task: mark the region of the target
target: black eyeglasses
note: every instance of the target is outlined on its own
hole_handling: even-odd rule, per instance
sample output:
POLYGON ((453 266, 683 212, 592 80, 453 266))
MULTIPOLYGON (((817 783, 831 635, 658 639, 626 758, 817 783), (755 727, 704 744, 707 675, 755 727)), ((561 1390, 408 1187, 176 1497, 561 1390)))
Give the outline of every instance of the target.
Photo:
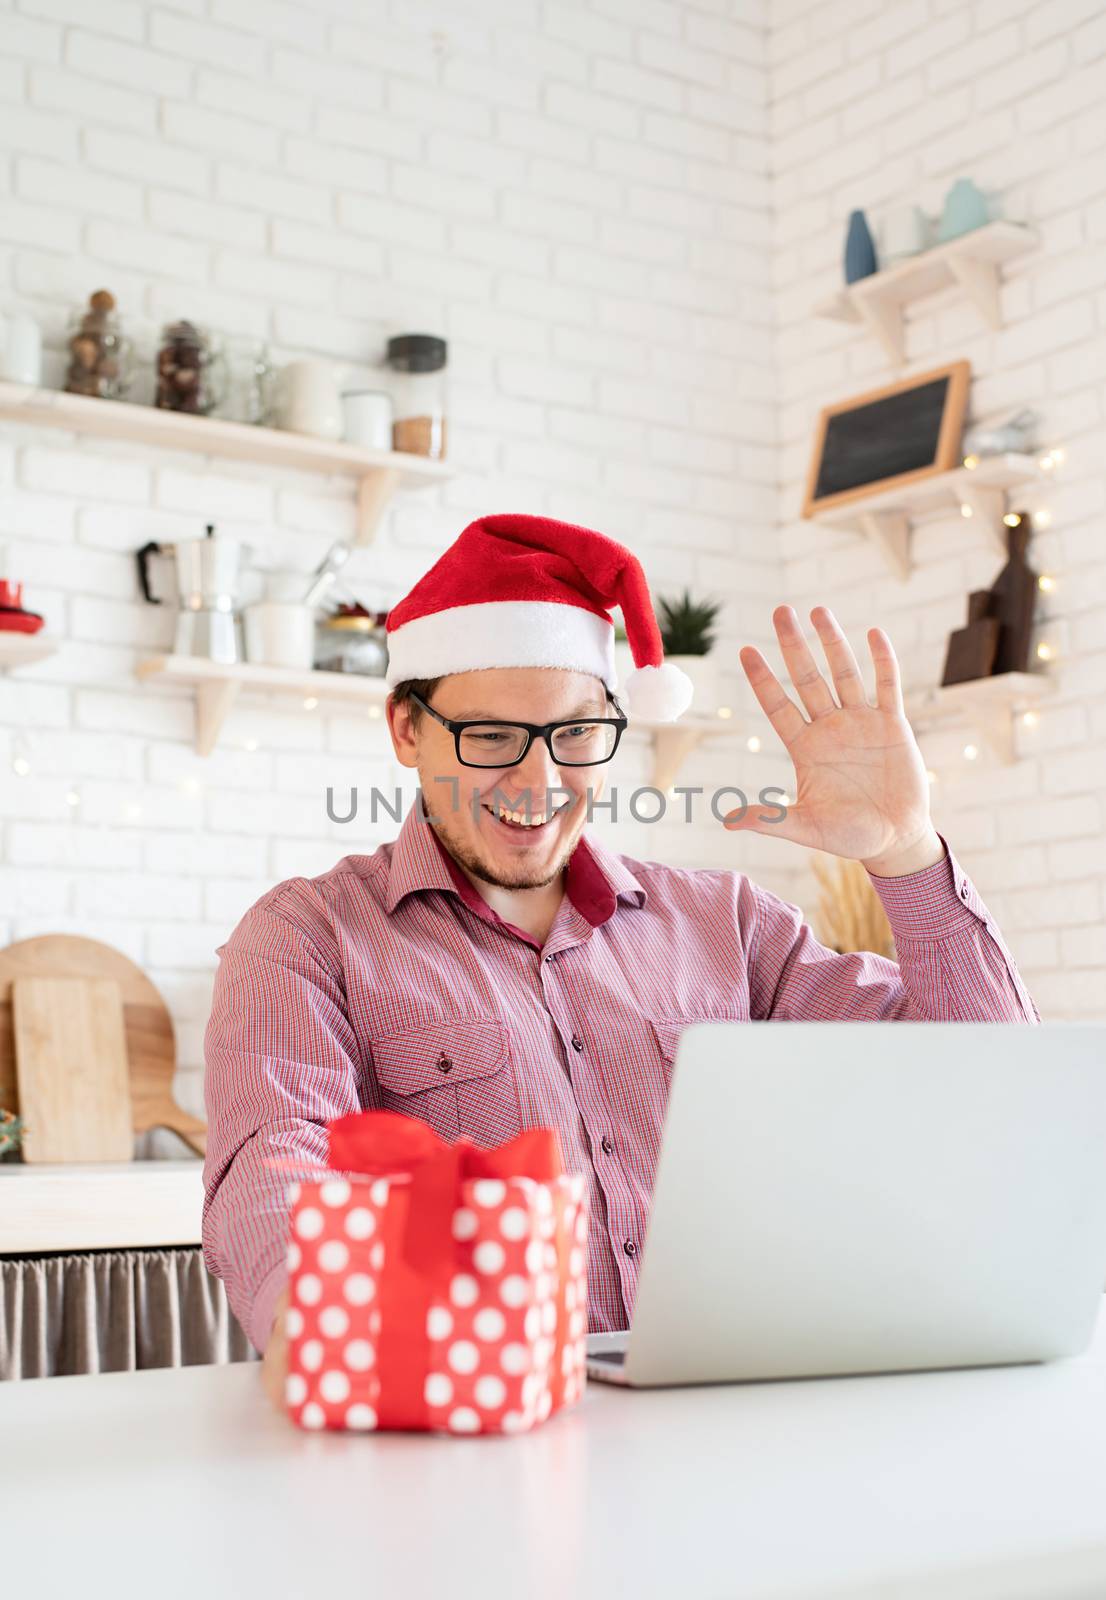
MULTIPOLYGON (((523 760, 536 736, 544 739, 555 764, 565 766, 589 766, 609 761, 616 751, 623 731, 627 725, 626 717, 566 721, 540 725, 518 722, 456 721, 444 717, 412 691, 409 697, 454 735, 457 758, 464 766, 497 768, 514 766, 523 760)), ((607 697, 621 714, 621 708, 612 694, 607 697)))

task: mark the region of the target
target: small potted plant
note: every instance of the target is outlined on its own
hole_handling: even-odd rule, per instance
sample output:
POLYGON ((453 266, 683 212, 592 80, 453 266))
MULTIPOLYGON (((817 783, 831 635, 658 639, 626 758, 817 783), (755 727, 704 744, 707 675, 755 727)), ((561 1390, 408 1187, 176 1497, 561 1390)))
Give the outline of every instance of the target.
POLYGON ((14 1160, 21 1146, 22 1126, 21 1119, 9 1110, 0 1107, 0 1160, 10 1158, 14 1160))
POLYGON ((709 655, 715 638, 712 626, 721 608, 721 602, 693 600, 687 589, 678 600, 660 599, 657 612, 666 661, 679 667, 694 683, 694 695, 690 712, 711 715, 717 710, 721 695, 716 660, 709 655))

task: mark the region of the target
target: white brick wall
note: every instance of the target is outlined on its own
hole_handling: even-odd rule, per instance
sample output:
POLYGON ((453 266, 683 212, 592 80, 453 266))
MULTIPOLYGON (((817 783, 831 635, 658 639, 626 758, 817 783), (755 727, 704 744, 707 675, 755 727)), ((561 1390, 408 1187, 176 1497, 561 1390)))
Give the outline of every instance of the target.
MULTIPOLYGON (((112 287, 145 363, 136 396, 152 395, 151 359, 160 322, 184 315, 269 339, 277 360, 316 351, 372 370, 390 333, 427 328, 450 338, 452 479, 438 490, 400 496, 356 571, 386 605, 403 594, 474 514, 503 508, 541 511, 597 526, 635 546, 660 593, 690 585, 726 600, 720 643, 734 706, 748 707, 735 660, 740 641, 762 636, 783 576, 774 536, 774 441, 766 4, 667 4, 660 0, 470 0, 457 6, 338 0, 0 0, 0 309, 28 308, 48 336, 47 381, 62 382, 65 320, 94 287, 112 287)), ((197 537, 208 519, 254 547, 259 568, 311 571, 333 538, 353 531, 351 484, 6 425, 0 431, 0 536, 14 541, 32 604, 68 642, 55 658, 0 682, 0 942, 62 929, 107 939, 142 962, 167 995, 179 1031, 183 1098, 198 1108, 200 1045, 217 945, 267 885, 393 836, 393 824, 331 825, 325 814, 326 784, 410 788, 381 722, 261 701, 236 708, 217 753, 195 757, 192 697, 135 681, 134 662, 172 642, 172 616, 140 601, 132 552, 149 538, 197 537), (11 772, 16 753, 32 764, 24 779, 11 772)), ((785 891, 797 871, 790 852, 726 834, 702 804, 696 826, 597 822, 620 849, 691 864, 748 863, 785 891)), ((778 757, 750 757, 738 741, 704 750, 681 776, 687 784, 759 786, 782 775, 778 757)), ((628 741, 618 780, 625 793, 648 775, 641 737, 628 741)))
POLYGON ((887 205, 910 201, 935 214, 956 177, 973 176, 1005 217, 1031 221, 1042 233, 1041 251, 1010 264, 1001 291, 1006 327, 994 333, 949 295, 923 303, 907 321, 907 373, 962 356, 973 363, 973 415, 988 416, 1028 403, 1042 414, 1042 443, 1067 452, 1053 482, 1018 498, 1051 518, 1035 539, 1030 561, 1056 578, 1056 589, 1041 601, 1035 639, 1054 645, 1056 692, 1042 707, 1038 726, 1017 729, 1019 760, 1011 769, 964 761, 961 751, 968 734, 923 737, 923 749, 937 776, 933 791, 936 819, 986 894, 1045 1016, 1102 1015, 1106 933, 1106 865, 1102 845, 1106 721, 1095 704, 1106 688, 1106 635, 1100 622, 1104 589, 1102 435, 1106 341, 1106 248, 1099 216, 1106 213, 1106 32, 1095 0, 1058 0, 1002 5, 980 0, 852 5, 778 0, 770 39, 780 391, 780 505, 789 597, 800 607, 827 601, 853 624, 879 619, 899 646, 908 685, 932 684, 940 676, 947 632, 964 621, 966 592, 989 582, 1001 563, 960 516, 926 523, 914 536, 915 572, 905 585, 890 577, 867 544, 796 521, 816 408, 893 377, 877 346, 854 328, 810 318, 809 307, 838 283, 846 217, 862 206, 877 225, 887 205))
MULTIPOLYGON (((1006 215, 1034 220, 1044 247, 1007 270, 999 334, 947 296, 909 320, 908 371, 963 354, 972 360, 977 415, 1026 401, 1042 409, 1044 441, 1068 452, 1053 482, 1026 502, 1052 514, 1033 559, 1057 578, 1038 630, 1057 649, 1057 691, 1035 728, 1019 728, 1015 767, 963 762, 959 733, 927 737, 938 821, 977 877, 1048 1015, 1099 1013, 1106 953, 1106 861, 1101 842, 1106 673, 1100 448, 1106 339, 1106 32, 1095 0, 680 0, 464 0, 457 6, 378 0, 0 0, 0 307, 32 310, 47 332, 49 381, 59 382, 69 310, 101 283, 113 287, 146 364, 135 394, 148 399, 158 325, 183 314, 269 340, 277 360, 318 352, 372 371, 390 333, 430 328, 450 338, 452 479, 438 490, 400 496, 355 571, 388 604, 405 592, 472 515, 518 507, 592 524, 634 545, 660 593, 690 586, 726 600, 719 645, 738 722, 756 721, 735 660, 740 642, 764 639, 775 600, 829 601, 858 638, 873 619, 889 626, 912 684, 932 683, 969 588, 990 580, 997 563, 960 518, 927 524, 915 537, 916 574, 899 585, 866 544, 797 521, 815 408, 891 376, 878 348, 856 330, 811 318, 809 306, 838 280, 846 213, 914 199, 932 213, 961 172, 975 176, 1006 215)), ((379 721, 261 701, 239 705, 213 758, 195 757, 192 698, 134 680, 136 659, 171 642, 172 620, 137 597, 132 551, 149 538, 195 537, 208 519, 253 547, 258 568, 309 571, 354 521, 349 483, 5 426, 0 432, 0 536, 14 540, 33 604, 69 642, 58 657, 0 683, 0 941, 66 928, 111 941, 146 965, 172 1005, 185 1070, 178 1092, 198 1109, 200 1048, 217 945, 265 886, 391 837, 394 826, 328 822, 324 788, 411 786, 379 721)), ((778 842, 724 834, 700 798, 695 824, 598 821, 618 849, 684 864, 740 865, 783 894, 815 903, 801 856, 778 842)), ((712 789, 786 781, 790 770, 765 729, 763 753, 748 754, 743 737, 701 748, 679 781, 712 789)), ((617 778, 625 795, 648 775, 641 737, 628 740, 617 778)))

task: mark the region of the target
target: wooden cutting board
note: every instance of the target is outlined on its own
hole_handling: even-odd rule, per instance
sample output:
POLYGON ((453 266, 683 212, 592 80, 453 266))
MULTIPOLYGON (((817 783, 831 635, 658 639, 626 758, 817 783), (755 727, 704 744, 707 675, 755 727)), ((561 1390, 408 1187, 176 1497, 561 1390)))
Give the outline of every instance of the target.
POLYGON ((172 1098, 172 1085, 176 1064, 176 1050, 171 1016, 160 993, 142 969, 121 952, 103 942, 71 935, 46 935, 13 943, 0 951, 0 1105, 19 1111, 11 1009, 11 987, 16 976, 109 979, 117 983, 122 1000, 132 1114, 132 1131, 137 1134, 159 1126, 179 1134, 198 1154, 205 1154, 206 1124, 183 1111, 172 1098))
POLYGON ((13 1033, 20 1114, 24 1123, 21 1148, 26 1163, 125 1162, 133 1158, 133 1136, 123 1007, 118 984, 112 979, 20 977, 13 980, 11 1000, 13 1033))

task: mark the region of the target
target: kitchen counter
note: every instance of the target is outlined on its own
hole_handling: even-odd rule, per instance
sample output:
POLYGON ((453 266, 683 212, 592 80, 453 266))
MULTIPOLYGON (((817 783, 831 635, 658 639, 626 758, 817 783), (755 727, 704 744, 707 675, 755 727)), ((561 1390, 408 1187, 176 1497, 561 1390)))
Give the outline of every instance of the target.
POLYGON ((5 1527, 4 1580, 12 1595, 234 1600, 284 1600, 318 1594, 412 1600, 611 1600, 614 1596, 780 1600, 1028 1600, 1088 1600, 1106 1593, 1106 1318, 1087 1355, 1052 1364, 904 1375, 632 1392, 591 1384, 581 1405, 528 1435, 512 1437, 304 1434, 270 1409, 253 1364, 0 1384, 0 1499, 5 1527))
POLYGON ((0 1162, 0 1255, 198 1245, 200 1241, 203 1160, 193 1159, 104 1163, 29 1164, 0 1162))

